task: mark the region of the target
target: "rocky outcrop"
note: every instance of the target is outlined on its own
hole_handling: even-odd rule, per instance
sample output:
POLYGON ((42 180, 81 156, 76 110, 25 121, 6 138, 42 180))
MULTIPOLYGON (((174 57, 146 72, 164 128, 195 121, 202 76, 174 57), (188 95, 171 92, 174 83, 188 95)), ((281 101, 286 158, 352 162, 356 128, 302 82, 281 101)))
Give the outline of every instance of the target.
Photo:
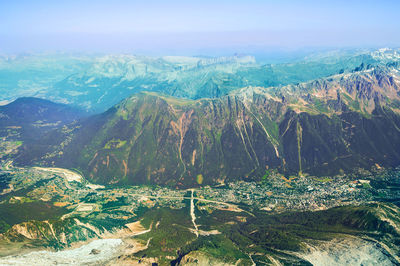
MULTIPOLYGON (((93 230, 94 227, 88 227, 78 221, 77 219, 68 218, 66 219, 61 219, 49 221, 36 221, 34 220, 14 225, 7 232, 3 234, 2 238, 12 242, 22 241, 35 243, 36 242, 42 242, 44 246, 49 246, 57 249, 66 247, 75 242, 84 241, 99 237, 98 233, 93 230)), ((104 227, 99 227, 97 230, 104 232, 104 227)))

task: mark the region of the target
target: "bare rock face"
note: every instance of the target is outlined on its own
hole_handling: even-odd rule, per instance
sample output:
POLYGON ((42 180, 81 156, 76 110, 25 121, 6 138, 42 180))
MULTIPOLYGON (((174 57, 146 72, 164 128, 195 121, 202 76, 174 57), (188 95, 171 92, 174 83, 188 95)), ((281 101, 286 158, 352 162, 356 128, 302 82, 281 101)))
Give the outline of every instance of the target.
POLYGON ((92 255, 96 255, 100 253, 101 251, 97 249, 92 249, 90 253, 92 255))

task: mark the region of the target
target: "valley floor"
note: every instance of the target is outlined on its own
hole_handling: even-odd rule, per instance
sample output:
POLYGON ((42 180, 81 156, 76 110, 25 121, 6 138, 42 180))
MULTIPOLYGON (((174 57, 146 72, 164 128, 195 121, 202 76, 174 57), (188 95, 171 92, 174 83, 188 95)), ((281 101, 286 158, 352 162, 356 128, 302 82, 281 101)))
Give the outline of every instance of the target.
POLYGON ((306 176, 285 177, 273 172, 261 182, 237 182, 215 187, 205 187, 186 190, 176 190, 154 186, 105 187, 89 183, 84 177, 72 170, 53 168, 14 168, 10 162, 5 162, 0 173, 4 184, 0 197, 0 256, 0 264, 35 264, 76 263, 66 260, 66 254, 76 254, 80 259, 78 264, 93 265, 100 263, 120 264, 129 263, 187 264, 194 265, 196 261, 211 264, 235 264, 239 265, 289 263, 324 265, 342 265, 344 260, 353 264, 373 265, 377 263, 388 266, 399 262, 399 250, 395 243, 400 239, 400 212, 398 206, 400 197, 399 170, 387 171, 382 170, 374 173, 362 172, 358 175, 321 178, 306 176))

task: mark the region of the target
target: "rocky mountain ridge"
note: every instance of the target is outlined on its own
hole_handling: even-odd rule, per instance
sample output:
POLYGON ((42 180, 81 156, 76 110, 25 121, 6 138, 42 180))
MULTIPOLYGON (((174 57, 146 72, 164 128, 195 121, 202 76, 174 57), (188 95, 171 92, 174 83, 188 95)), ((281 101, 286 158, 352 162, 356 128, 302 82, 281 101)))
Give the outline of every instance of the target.
MULTIPOLYGON (((346 73, 305 83, 283 87, 246 87, 216 99, 186 100, 149 92, 139 93, 127 98, 106 112, 69 125, 43 139, 42 148, 36 153, 23 152, 16 162, 23 164, 38 163, 78 169, 95 182, 106 184, 156 184, 183 187, 207 184, 211 185, 239 179, 258 179, 269 169, 277 169, 283 173, 292 174, 332 175, 352 171, 357 167, 366 168, 377 165, 396 166, 400 163, 400 102, 398 76, 386 69, 372 68, 352 73, 346 73)), ((26 147, 26 151, 38 149, 26 147)))

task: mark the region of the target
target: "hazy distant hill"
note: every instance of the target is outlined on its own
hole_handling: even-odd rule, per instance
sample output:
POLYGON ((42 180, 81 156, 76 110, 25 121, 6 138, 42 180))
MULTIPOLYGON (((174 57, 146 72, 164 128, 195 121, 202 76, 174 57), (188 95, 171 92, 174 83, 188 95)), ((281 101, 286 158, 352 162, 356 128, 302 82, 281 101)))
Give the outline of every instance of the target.
POLYGON ((61 54, 48 54, 44 55, 30 54, 23 54, 15 56, 5 55, 0 55, 0 102, 5 101, 9 102, 20 97, 32 96, 39 97, 45 97, 44 92, 51 90, 52 86, 61 80, 65 79, 68 76, 83 71, 89 66, 92 59, 90 56, 82 55, 61 54))
POLYGON ((18 139, 26 141, 29 140, 34 140, 41 137, 44 133, 69 123, 85 115, 85 112, 67 105, 56 103, 46 100, 30 97, 17 98, 18 99, 11 103, 0 107, 0 137, 6 137, 9 135, 8 130, 17 131, 18 139))
POLYGON ((253 56, 238 55, 227 57, 198 57, 170 56, 156 57, 132 55, 82 55, 64 54, 5 56, 0 56, 0 101, 10 101, 22 96, 32 96, 44 98, 57 102, 75 105, 92 112, 102 112, 133 94, 142 91, 153 91, 180 98, 196 99, 205 98, 217 98, 228 94, 234 90, 248 86, 258 86, 265 87, 295 84, 342 73, 350 73, 375 66, 399 68, 400 61, 398 50, 383 49, 373 50, 334 51, 312 54, 300 60, 276 64, 262 64, 256 61, 253 56))
POLYGON ((311 59, 287 64, 265 65, 258 64, 252 56, 239 56, 215 58, 175 57, 167 57, 155 58, 139 56, 109 56, 100 58, 85 72, 74 74, 56 84, 45 96, 52 99, 79 105, 89 110, 98 112, 103 111, 134 93, 142 91, 153 91, 176 97, 193 99, 221 97, 236 89, 248 86, 257 86, 270 87, 297 83, 324 77, 344 72, 348 73, 360 67, 372 65, 378 62, 368 53, 330 57, 322 59, 311 59))

